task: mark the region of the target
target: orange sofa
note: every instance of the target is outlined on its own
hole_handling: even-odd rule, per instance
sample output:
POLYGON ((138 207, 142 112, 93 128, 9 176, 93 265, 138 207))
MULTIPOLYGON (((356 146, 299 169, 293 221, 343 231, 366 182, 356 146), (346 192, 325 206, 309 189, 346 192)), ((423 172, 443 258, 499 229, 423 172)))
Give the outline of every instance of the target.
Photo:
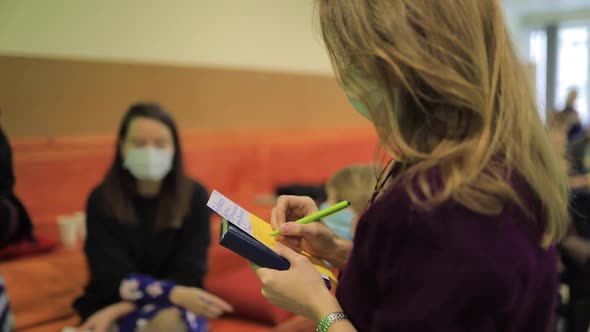
MULTIPOLYGON (((321 130, 281 131, 186 132, 181 136, 187 172, 212 189, 218 190, 261 217, 267 218, 271 207, 254 204, 254 198, 258 195, 271 192, 276 185, 288 183, 321 183, 337 170, 351 163, 368 163, 373 161, 377 140, 371 128, 334 128, 321 130)), ((55 223, 57 216, 83 210, 88 193, 100 180, 111 161, 115 143, 112 137, 103 136, 37 138, 12 140, 18 193, 29 209, 38 233, 57 240, 58 235, 55 223)), ((0 273, 4 276, 18 331, 34 332, 59 331, 62 327, 76 324, 78 320, 71 307, 72 300, 80 294, 87 279, 87 272, 83 253, 79 247, 72 249, 61 248, 46 254, 0 263, 0 273)), ((226 296, 235 296, 235 301, 258 311, 253 315, 234 315, 215 320, 211 324, 212 331, 314 331, 313 323, 299 317, 293 317, 263 301, 254 277, 250 283, 250 293, 232 295, 227 293, 234 282, 243 282, 232 278, 251 278, 246 271, 248 264, 244 259, 217 244, 215 239, 209 253, 210 269, 206 281, 207 287, 213 291, 216 287, 226 296)), ((212 238, 219 236, 219 218, 215 216, 212 220, 212 238)))

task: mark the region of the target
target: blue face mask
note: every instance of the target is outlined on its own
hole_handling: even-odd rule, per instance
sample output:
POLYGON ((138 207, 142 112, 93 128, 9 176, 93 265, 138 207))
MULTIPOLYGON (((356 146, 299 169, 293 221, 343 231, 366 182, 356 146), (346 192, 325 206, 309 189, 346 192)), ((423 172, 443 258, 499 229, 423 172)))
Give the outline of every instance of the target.
MULTIPOLYGON (((356 216, 356 214, 349 208, 329 216, 323 219, 323 222, 338 235, 348 240, 352 240, 352 236, 351 229, 352 223, 356 216)), ((324 209, 330 206, 326 203, 322 203, 319 209, 324 209)))
MULTIPOLYGON (((374 88, 366 92, 367 93, 366 97, 367 97, 370 104, 374 109, 382 109, 385 107, 384 102, 385 102, 383 93, 378 88, 374 88)), ((366 105, 362 102, 356 98, 347 94, 347 98, 348 100, 358 113, 359 113, 364 117, 370 121, 372 121, 371 115, 366 105)))
POLYGON ((347 95, 347 98, 356 111, 362 115, 364 117, 370 121, 371 121, 370 113, 368 111, 364 104, 354 98, 347 95))

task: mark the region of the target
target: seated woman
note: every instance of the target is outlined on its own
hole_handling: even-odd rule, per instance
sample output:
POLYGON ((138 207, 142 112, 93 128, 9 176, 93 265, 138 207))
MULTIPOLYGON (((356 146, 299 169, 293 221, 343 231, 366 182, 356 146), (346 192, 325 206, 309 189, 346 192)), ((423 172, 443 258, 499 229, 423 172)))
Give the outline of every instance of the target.
POLYGON ((119 131, 114 161, 103 181, 90 195, 87 205, 87 239, 84 247, 90 272, 90 280, 83 295, 73 304, 84 322, 79 331, 105 332, 117 328, 119 332, 146 331, 207 331, 206 318, 213 318, 232 310, 228 303, 202 289, 204 276, 207 269, 207 252, 210 241, 210 214, 206 206, 208 193, 204 187, 184 174, 179 137, 172 117, 156 104, 137 104, 132 106, 124 117, 119 131))

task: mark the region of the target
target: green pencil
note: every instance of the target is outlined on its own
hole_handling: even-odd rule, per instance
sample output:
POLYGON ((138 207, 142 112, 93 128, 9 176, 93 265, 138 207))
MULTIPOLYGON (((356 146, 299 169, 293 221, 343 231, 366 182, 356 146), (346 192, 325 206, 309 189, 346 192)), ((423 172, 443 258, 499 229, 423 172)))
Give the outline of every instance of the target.
MULTIPOLYGON (((323 218, 343 210, 349 206, 350 202, 346 201, 342 201, 334 205, 322 210, 308 216, 302 218, 294 222, 301 224, 305 224, 317 221, 323 218)), ((272 236, 276 236, 280 234, 280 232, 278 229, 269 234, 272 236)))

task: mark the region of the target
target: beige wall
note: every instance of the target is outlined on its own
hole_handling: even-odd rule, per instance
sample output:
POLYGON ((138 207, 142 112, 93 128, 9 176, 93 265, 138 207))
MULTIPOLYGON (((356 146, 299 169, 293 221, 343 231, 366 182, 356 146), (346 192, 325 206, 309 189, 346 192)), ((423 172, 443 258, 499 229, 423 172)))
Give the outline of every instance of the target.
MULTIPOLYGON (((0 108, 4 109, 2 124, 12 136, 29 136, 111 132, 128 104, 136 100, 147 99, 160 101, 176 115, 183 128, 317 127, 331 124, 337 126, 357 125, 361 120, 351 109, 332 77, 330 65, 319 35, 312 0, 111 0, 91 1, 69 0, 0 0, 0 108)), ((546 11, 532 12, 521 5, 527 1, 505 0, 507 16, 519 46, 526 53, 527 31, 523 24, 536 15, 548 15, 546 11)), ((539 3, 550 4, 551 0, 534 0, 539 3)))
POLYGON ((3 110, 1 121, 8 134, 14 137, 114 133, 123 113, 131 102, 142 100, 158 101, 173 113, 181 128, 188 129, 264 129, 357 127, 369 125, 367 121, 353 110, 334 78, 330 76, 189 67, 158 65, 149 65, 7 57, 0 56, 0 106, 3 110))
POLYGON ((336 83, 315 22, 313 0, 110 0, 93 1, 65 0, 0 0, 0 107, 5 111, 0 121, 11 136, 45 136, 113 132, 122 113, 131 102, 145 99, 158 101, 174 113, 182 128, 285 128, 356 125, 364 120, 353 112, 336 83))
MULTIPOLYGON (((0 54, 131 62, 166 63, 190 65, 331 74, 330 65, 319 36, 313 0, 111 0, 91 1, 69 0, 1 0, 0 5, 0 54)), ((586 0, 501 0, 516 43, 525 57, 527 52, 529 27, 562 20, 590 20, 590 2, 586 0)))
POLYGON ((131 62, 174 64, 327 74, 331 73, 330 64, 314 21, 314 0, 109 0, 91 1, 69 0, 1 0, 0 5, 0 54, 58 58, 66 58, 131 62))

